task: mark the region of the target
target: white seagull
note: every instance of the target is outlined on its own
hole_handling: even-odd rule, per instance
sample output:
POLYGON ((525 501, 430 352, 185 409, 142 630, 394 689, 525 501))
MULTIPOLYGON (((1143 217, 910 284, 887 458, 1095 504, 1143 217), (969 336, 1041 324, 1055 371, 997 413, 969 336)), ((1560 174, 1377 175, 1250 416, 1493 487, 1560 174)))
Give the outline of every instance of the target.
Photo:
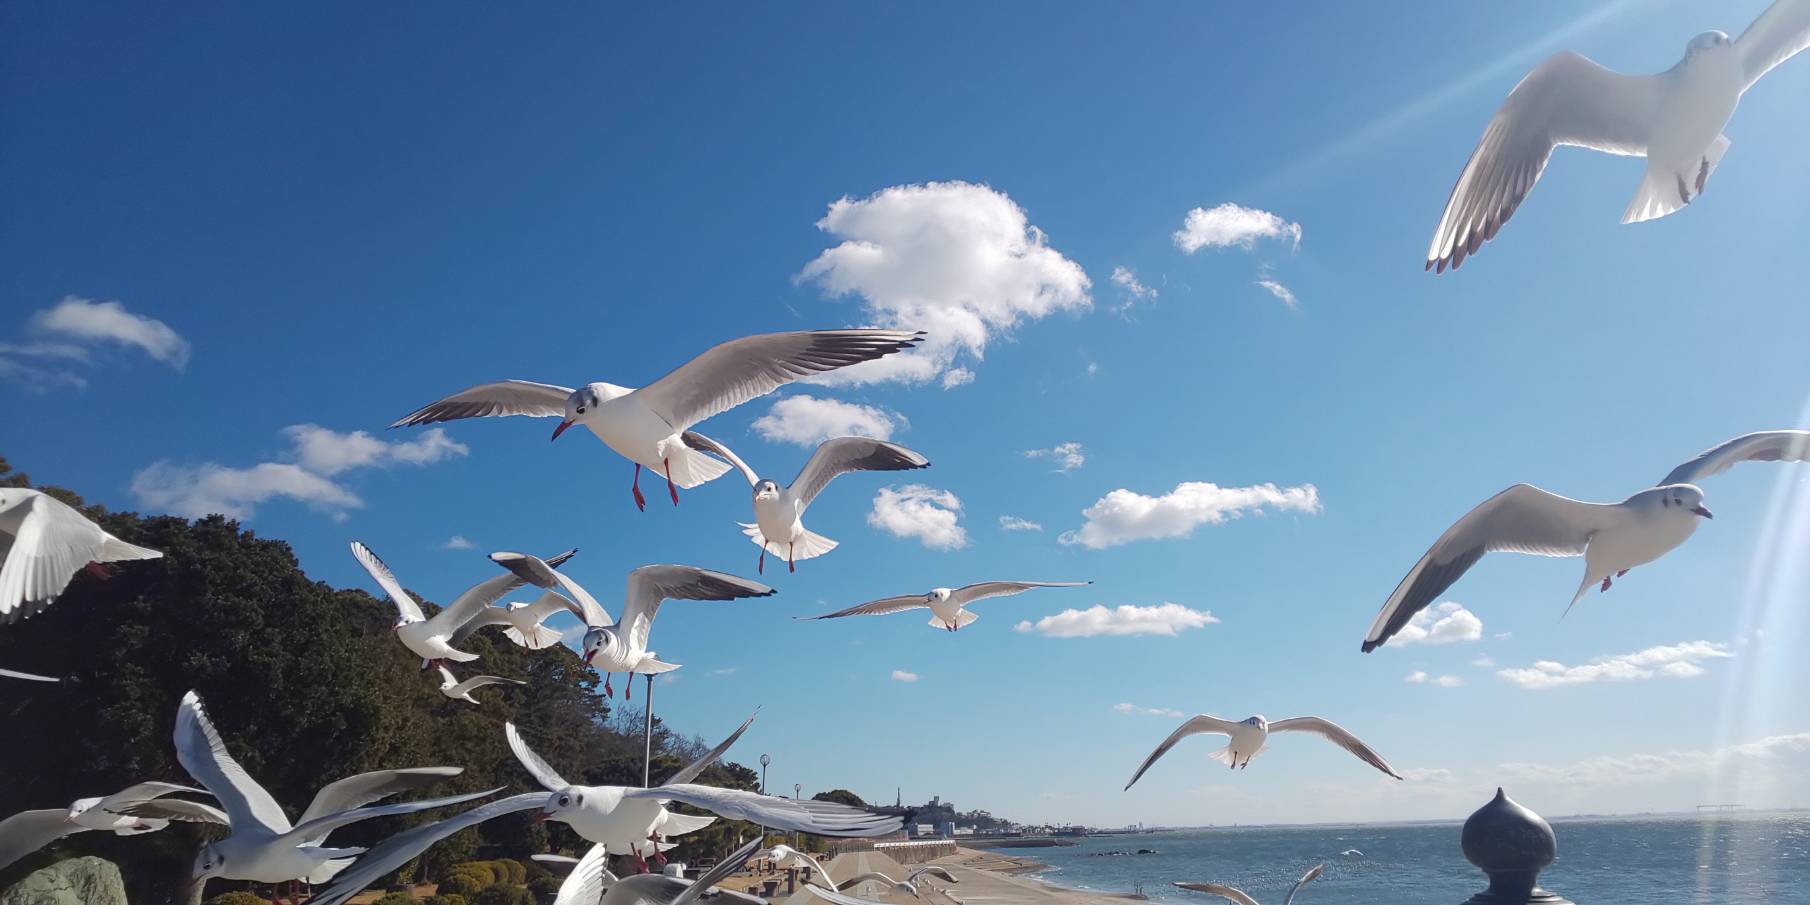
POLYGON ((842 888, 829 878, 827 870, 811 856, 782 843, 775 845, 761 854, 767 859, 773 862, 774 866, 783 869, 809 869, 812 874, 811 879, 806 882, 832 889, 842 888))
POLYGON ((682 437, 692 448, 714 453, 726 459, 745 476, 753 490, 754 524, 739 524, 751 541, 761 548, 757 572, 764 573, 764 558, 769 551, 786 559, 789 571, 795 571, 794 561, 818 557, 836 548, 837 542, 805 529, 802 523, 803 512, 836 476, 853 471, 891 471, 919 469, 930 465, 924 456, 897 444, 861 437, 833 438, 820 444, 789 486, 783 488, 775 481, 761 478, 726 446, 690 430, 682 437))
POLYGON ((506 724, 506 735, 512 750, 525 768, 550 793, 543 796, 543 818, 566 823, 583 838, 618 851, 625 847, 644 866, 643 850, 651 849, 672 830, 660 831, 660 824, 669 819, 664 806, 674 800, 732 819, 746 820, 776 830, 831 836, 878 836, 898 830, 903 822, 832 802, 778 798, 757 793, 691 784, 690 780, 728 749, 752 721, 752 717, 728 739, 657 787, 642 789, 619 786, 587 786, 570 784, 528 747, 512 724, 506 724))
POLYGON ((637 482, 643 466, 665 475, 673 504, 678 502, 677 487, 690 488, 724 474, 728 466, 686 446, 680 435, 691 426, 800 378, 875 359, 913 347, 923 334, 899 330, 846 329, 763 334, 720 343, 651 384, 637 389, 597 381, 577 389, 519 380, 477 385, 416 410, 390 426, 397 427, 427 424, 465 418, 517 415, 562 418, 552 435, 554 439, 574 424, 582 424, 613 450, 636 464, 632 492, 638 509, 646 506, 637 482))
POLYGON ((56 683, 62 681, 58 678, 5 669, 0 669, 0 677, 48 683, 56 683))
MULTIPOLYGON (((1208 893, 1226 898, 1243 905, 1260 905, 1251 896, 1236 888, 1218 884, 1177 882, 1172 885, 1179 888, 1208 893)), ((1291 888, 1283 901, 1283 905, 1290 905, 1301 888, 1321 875, 1324 865, 1320 864, 1309 869, 1291 888)))
POLYGON ((224 811, 191 802, 153 800, 126 809, 132 816, 225 823, 231 834, 203 848, 194 861, 191 883, 202 884, 214 877, 272 884, 300 880, 321 884, 336 874, 365 849, 328 847, 324 843, 328 834, 339 827, 370 818, 405 814, 465 802, 488 795, 491 791, 384 806, 364 807, 382 798, 439 781, 462 772, 462 767, 440 767, 378 771, 349 777, 323 787, 294 826, 271 795, 233 759, 205 713, 198 695, 190 690, 179 705, 174 734, 178 762, 219 801, 224 811))
POLYGON ((159 782, 147 782, 131 786, 111 796, 79 799, 67 807, 24 811, 0 821, 0 870, 22 857, 60 838, 84 831, 109 831, 122 836, 152 832, 167 827, 168 820, 121 815, 118 810, 144 801, 179 792, 205 794, 205 790, 159 782))
POLYGON ((1366 653, 1382 645, 1448 588, 1488 552, 1515 552, 1554 557, 1585 556, 1585 574, 1570 604, 1574 605, 1593 584, 1605 591, 1629 569, 1656 560, 1688 540, 1702 519, 1713 517, 1696 482, 1745 461, 1802 461, 1810 458, 1810 430, 1778 430, 1742 435, 1717 446, 1672 470, 1659 484, 1617 503, 1590 503, 1563 497, 1528 484, 1516 484, 1483 502, 1445 531, 1394 590, 1375 619, 1361 647, 1366 653))
POLYGON ((1092 584, 1092 580, 1075 582, 999 581, 982 582, 954 589, 936 587, 927 593, 886 598, 857 605, 825 615, 793 617, 799 619, 828 619, 859 615, 884 615, 922 608, 930 609, 934 614, 927 625, 953 632, 976 621, 979 617, 965 608, 970 604, 983 599, 1014 595, 1033 588, 1082 586, 1092 584))
POLYGON ((960 883, 955 876, 942 867, 932 865, 917 868, 911 871, 904 880, 896 880, 882 872, 868 872, 856 875, 836 885, 837 891, 848 891, 868 882, 876 882, 889 886, 894 893, 910 895, 917 898, 922 897, 918 890, 918 883, 926 877, 935 877, 952 884, 960 883))
POLYGON ((1200 734, 1222 734, 1228 736, 1227 746, 1213 752, 1209 757, 1234 769, 1243 769, 1263 749, 1271 732, 1309 732, 1333 742, 1377 769, 1398 780, 1403 778, 1377 753, 1351 733, 1338 725, 1318 717, 1300 717, 1268 722, 1260 714, 1235 723, 1204 714, 1187 719, 1149 755, 1126 785, 1127 791, 1160 758, 1185 737, 1200 734))
POLYGON ((34 615, 50 605, 63 592, 77 571, 87 567, 104 578, 107 574, 99 563, 160 558, 162 553, 125 542, 103 530, 72 507, 40 491, 23 488, 0 488, 0 624, 12 623, 34 615))
MULTIPOLYGON (((410 596, 386 564, 361 542, 353 541, 350 545, 353 555, 392 600, 398 611, 398 621, 394 627, 398 641, 422 659, 422 669, 444 665, 444 661, 469 662, 478 659, 478 655, 458 650, 453 646, 486 625, 503 624, 519 629, 517 611, 490 605, 521 585, 523 580, 511 574, 498 575, 474 585, 432 618, 427 618, 414 598, 410 596)), ((575 554, 574 549, 545 561, 551 570, 575 554)))
POLYGON ((603 865, 606 856, 595 846, 578 864, 563 884, 553 905, 688 905, 706 895, 712 895, 745 905, 767 905, 766 900, 752 895, 714 888, 715 884, 740 871, 762 840, 755 838, 705 872, 695 882, 659 874, 641 874, 618 879, 603 865))
POLYGON ((502 815, 536 809, 545 804, 545 793, 525 793, 483 804, 448 818, 423 824, 389 837, 371 848, 335 875, 331 886, 309 898, 310 905, 340 905, 416 857, 437 842, 463 829, 502 815))
POLYGON ((657 674, 677 669, 679 665, 659 661, 654 651, 648 649, 652 622, 665 599, 726 600, 774 595, 775 590, 760 583, 715 571, 689 566, 661 564, 640 567, 629 572, 622 619, 616 621, 583 586, 529 554, 499 552, 490 557, 519 578, 540 587, 565 591, 564 604, 588 627, 581 648, 585 663, 606 674, 605 695, 614 695, 608 674, 623 672, 630 674, 629 689, 635 674, 657 674))
POLYGON ((1741 98, 1765 73, 1810 45, 1810 0, 1777 0, 1735 41, 1722 31, 1705 31, 1689 41, 1683 59, 1664 73, 1632 76, 1612 71, 1572 51, 1559 52, 1538 65, 1514 88, 1492 119, 1454 186, 1427 253, 1426 268, 1457 268, 1507 221, 1541 175, 1555 147, 1568 144, 1617 155, 1647 157, 1646 171, 1621 220, 1626 224, 1669 215, 1695 199, 1731 143, 1722 132, 1741 98))
POLYGON ((506 684, 520 686, 527 685, 524 681, 504 678, 490 675, 480 675, 461 681, 457 679, 451 671, 444 666, 440 666, 439 670, 442 676, 441 693, 449 699, 463 701, 474 704, 480 704, 470 693, 475 689, 490 685, 506 684))

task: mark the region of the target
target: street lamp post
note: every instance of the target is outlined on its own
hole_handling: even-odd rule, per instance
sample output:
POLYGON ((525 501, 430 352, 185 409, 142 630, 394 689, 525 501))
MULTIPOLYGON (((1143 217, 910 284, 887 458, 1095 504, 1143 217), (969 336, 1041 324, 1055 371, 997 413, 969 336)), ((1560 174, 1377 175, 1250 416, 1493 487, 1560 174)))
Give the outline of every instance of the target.
POLYGON ((759 762, 762 768, 761 786, 760 788, 761 794, 765 795, 767 787, 767 769, 771 762, 771 756, 764 753, 759 757, 759 762))

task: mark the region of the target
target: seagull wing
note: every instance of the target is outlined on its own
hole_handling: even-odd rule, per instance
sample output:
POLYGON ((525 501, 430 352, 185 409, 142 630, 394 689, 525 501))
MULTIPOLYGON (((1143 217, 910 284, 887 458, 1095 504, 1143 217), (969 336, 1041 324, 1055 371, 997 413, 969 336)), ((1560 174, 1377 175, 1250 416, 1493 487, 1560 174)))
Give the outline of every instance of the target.
POLYGON ((296 845, 317 845, 334 830, 352 823, 383 817, 404 815, 464 803, 496 793, 504 787, 498 787, 484 791, 431 799, 425 799, 394 804, 355 808, 324 815, 299 824, 286 835, 296 845))
POLYGON ((1528 484, 1516 484, 1485 501, 1452 525, 1406 575, 1378 613, 1361 647, 1369 653, 1400 631, 1416 613, 1430 604, 1488 552, 1513 552, 1557 557, 1582 556, 1593 534, 1610 520, 1614 505, 1581 502, 1554 494, 1528 484))
POLYGON ((741 870, 751 856, 760 846, 764 840, 758 836, 703 873, 694 883, 670 900, 670 905, 687 905, 708 892, 718 883, 741 870))
MULTIPOLYGON (((480 626, 473 626, 469 632, 465 630, 466 625, 482 615, 485 610, 509 593, 523 586, 526 582, 522 577, 511 572, 507 572, 480 582, 468 589, 430 620, 443 628, 442 634, 449 634, 456 640, 467 637, 480 626)), ((576 553, 575 549, 542 561, 550 568, 556 569, 576 553)))
POLYGON ((574 392, 571 388, 520 380, 506 380, 500 382, 477 385, 422 407, 393 423, 391 428, 427 424, 469 418, 506 416, 563 417, 565 400, 574 392))
POLYGON ((1251 896, 1236 888, 1219 884, 1175 882, 1176 887, 1210 894, 1223 897, 1243 905, 1260 905, 1251 896))
POLYGON ((1777 0, 1741 34, 1735 43, 1736 50, 1740 53, 1745 77, 1743 93, 1774 67, 1810 46, 1810 0, 1777 0))
POLYGON ((84 829, 69 821, 67 808, 23 811, 0 821, 0 869, 56 840, 84 829))
POLYGON ((128 816, 188 823, 206 823, 231 827, 231 821, 226 813, 210 805, 183 799, 159 798, 135 802, 123 802, 110 812, 128 816))
POLYGON ((1810 430, 1778 430, 1751 433, 1731 439, 1702 453, 1671 471, 1657 486, 1685 483, 1696 484, 1703 478, 1722 473, 1737 463, 1751 461, 1810 461, 1810 430))
POLYGON ((853 606, 831 613, 815 616, 800 616, 795 619, 827 619, 861 615, 885 615, 928 607, 928 599, 923 595, 905 595, 871 601, 853 606))
POLYGON ((1091 585, 1092 581, 1067 582, 1006 581, 992 581, 968 585, 954 590, 951 594, 951 601, 963 605, 989 598, 1014 595, 1030 589, 1050 587, 1073 587, 1091 585))
POLYGON ((831 890, 815 886, 811 886, 808 892, 834 905, 878 905, 875 902, 851 896, 839 891, 831 890))
POLYGON ((834 802, 787 799, 750 792, 689 784, 668 784, 648 789, 628 790, 623 799, 653 799, 661 801, 678 801, 704 809, 723 817, 743 820, 782 830, 829 836, 874 836, 896 831, 903 825, 899 818, 886 817, 834 802))
POLYGON ((1495 113, 1452 190, 1427 252, 1426 268, 1457 268, 1508 220, 1541 175, 1555 147, 1562 145, 1580 146, 1619 155, 1644 155, 1654 123, 1660 118, 1662 89, 1659 76, 1629 76, 1614 72, 1574 52, 1564 51, 1546 59, 1525 76, 1495 113))
POLYGON ((587 591, 573 580, 554 569, 546 562, 532 555, 513 552, 498 552, 490 555, 492 560, 535 586, 550 590, 561 590, 570 599, 572 612, 590 627, 601 627, 615 624, 607 610, 587 591))
POLYGON ((663 784, 676 784, 689 783, 725 753, 742 735, 758 715, 758 709, 725 740, 693 762, 666 779, 663 784))
MULTIPOLYGON (((614 882, 616 878, 608 869, 608 855, 607 846, 599 844, 591 847, 582 858, 578 860, 560 886, 553 905, 598 905, 603 895, 606 884, 614 882)), ((535 860, 542 860, 543 856, 535 855, 535 860)))
POLYGON ((359 774, 338 780, 323 787, 318 792, 297 823, 303 823, 328 815, 357 808, 402 792, 425 788, 462 773, 463 767, 437 766, 376 771, 359 774))
POLYGON ((1308 870, 1291 888, 1285 898, 1283 905, 1291 905, 1296 894, 1307 884, 1320 876, 1325 864, 1318 864, 1308 870))
POLYGON ((377 555, 361 542, 353 541, 350 545, 353 555, 391 599, 397 608, 402 621, 411 623, 425 621, 425 615, 413 597, 405 590, 389 568, 377 555))
POLYGON ((173 738, 179 763, 221 803, 236 832, 255 827, 274 836, 291 830, 288 819, 273 797, 248 774, 228 752, 219 734, 206 715, 201 700, 194 691, 189 691, 179 705, 173 738))
POLYGON ((548 791, 557 792, 570 785, 536 753, 526 744, 512 722, 505 724, 506 738, 510 748, 524 768, 548 791))
POLYGON ((100 800, 95 806, 99 810, 116 813, 129 805, 153 800, 168 795, 179 793, 207 794, 206 790, 169 783, 152 781, 132 785, 100 800))
MULTIPOLYGON (((855 875, 834 885, 837 891, 844 891, 857 888, 863 883, 870 882, 876 882, 885 884, 890 887, 895 885, 899 882, 894 880, 889 876, 880 872, 869 871, 855 875)), ((916 876, 917 872, 912 875, 916 876)))
POLYGON ((12 509, 23 512, 0 569, 0 623, 11 623, 42 611, 65 589, 75 573, 89 562, 100 560, 107 538, 105 532, 74 509, 45 494, 35 493, 12 509))
POLYGON ((502 815, 543 807, 547 796, 543 793, 528 793, 487 803, 446 819, 421 825, 390 837, 372 848, 347 869, 338 874, 330 887, 309 900, 312 905, 340 905, 386 875, 405 864, 435 843, 462 829, 502 815))
POLYGON ((1188 719, 1169 735, 1146 759, 1140 766, 1124 788, 1128 790, 1159 759, 1184 738, 1192 735, 1214 733, 1229 735, 1240 724, 1203 714, 1188 719))
POLYGON ((1335 723, 1318 717, 1297 717, 1269 723, 1271 733, 1296 731, 1316 734, 1338 745, 1377 769, 1399 780, 1403 778, 1384 758, 1351 733, 1335 723))
POLYGON ((933 865, 915 869, 909 873, 905 881, 913 884, 919 877, 927 875, 935 877, 949 883, 960 883, 959 879, 943 867, 933 865))
POLYGON ((58 678, 45 676, 5 669, 0 669, 0 677, 4 677, 23 680, 51 683, 56 683, 62 681, 58 678))
POLYGON ((507 684, 508 685, 525 686, 528 682, 489 675, 479 675, 460 682, 449 690, 450 694, 457 696, 467 694, 475 689, 491 685, 507 684))
POLYGON ((929 460, 918 453, 897 444, 863 437, 841 437, 828 440, 819 445, 790 485, 790 489, 802 506, 808 506, 832 479, 841 474, 856 471, 892 471, 918 469, 929 466, 929 460))
POLYGON ((764 584, 721 572, 689 566, 662 564, 641 567, 629 572, 622 623, 628 630, 628 639, 634 649, 644 650, 647 645, 653 620, 664 599, 721 600, 770 596, 777 592, 764 584))
POLYGON ((757 473, 732 451, 718 441, 694 431, 687 430, 682 433, 681 438, 685 444, 693 449, 713 454, 723 458, 741 472, 751 486, 758 485, 760 479, 757 473))
POLYGON ((717 345, 649 385, 633 393, 676 430, 681 430, 800 378, 879 358, 914 346, 921 334, 899 330, 849 329, 764 334, 740 338, 717 345))

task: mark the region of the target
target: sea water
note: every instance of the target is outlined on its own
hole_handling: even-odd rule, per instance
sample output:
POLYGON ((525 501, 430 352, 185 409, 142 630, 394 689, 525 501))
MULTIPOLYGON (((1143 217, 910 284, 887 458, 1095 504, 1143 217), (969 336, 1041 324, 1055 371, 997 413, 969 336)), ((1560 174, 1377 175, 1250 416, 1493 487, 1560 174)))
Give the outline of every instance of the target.
MULTIPOLYGON (((1009 851, 1050 865, 1033 877, 1065 887, 1110 893, 1143 892, 1155 901, 1207 903, 1223 899, 1172 887, 1176 881, 1214 882, 1239 887, 1265 905, 1280 905, 1289 887, 1313 864, 1325 863, 1324 874, 1298 895, 1294 905, 1459 905, 1487 886, 1484 876, 1462 857, 1459 823, 1285 827, 1235 827, 1089 837, 1072 846, 1009 851)), ((1810 905, 1810 814, 1795 812, 1712 817, 1657 817, 1554 820, 1559 859, 1541 874, 1541 885, 1582 905, 1810 905)))

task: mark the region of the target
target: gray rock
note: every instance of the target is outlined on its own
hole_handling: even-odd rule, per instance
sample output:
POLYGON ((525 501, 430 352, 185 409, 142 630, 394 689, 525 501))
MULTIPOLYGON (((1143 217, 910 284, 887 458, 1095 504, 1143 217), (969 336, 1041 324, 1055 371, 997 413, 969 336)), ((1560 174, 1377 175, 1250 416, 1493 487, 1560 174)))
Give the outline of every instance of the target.
POLYGON ((65 860, 30 874, 0 895, 0 905, 127 905, 123 880, 118 867, 109 861, 93 856, 65 860))

